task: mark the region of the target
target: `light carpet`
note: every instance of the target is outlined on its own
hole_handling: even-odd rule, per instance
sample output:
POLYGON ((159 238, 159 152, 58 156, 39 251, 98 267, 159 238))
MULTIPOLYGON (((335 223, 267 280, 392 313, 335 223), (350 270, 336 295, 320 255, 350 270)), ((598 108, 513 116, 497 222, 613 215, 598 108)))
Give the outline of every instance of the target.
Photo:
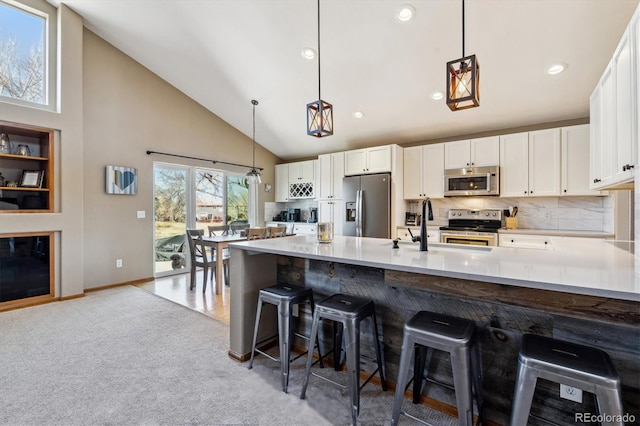
MULTIPOLYGON (((292 364, 289 394, 280 391, 279 366, 265 357, 258 356, 252 370, 228 357, 229 327, 213 319, 131 286, 89 293, 83 298, 0 313, 0 425, 297 425, 350 424, 349 397, 334 386, 311 376, 306 400, 299 400, 304 364, 303 357, 292 364)), ((362 391, 359 423, 366 425, 390 424, 393 394, 369 383, 362 391)), ((457 420, 423 406, 415 406, 406 399, 403 408, 435 425, 454 425, 457 420)), ((334 374, 337 381, 346 382, 344 374, 325 369, 326 374, 334 374)), ((402 426, 414 423, 407 417, 402 417, 402 426)))

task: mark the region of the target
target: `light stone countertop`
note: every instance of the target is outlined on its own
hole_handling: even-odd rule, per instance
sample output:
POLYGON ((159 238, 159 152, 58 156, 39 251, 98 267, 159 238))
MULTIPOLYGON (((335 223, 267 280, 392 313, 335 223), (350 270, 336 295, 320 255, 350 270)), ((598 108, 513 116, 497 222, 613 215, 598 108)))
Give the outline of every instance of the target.
POLYGON ((500 228, 498 231, 499 234, 519 234, 534 235, 553 236, 572 237, 595 238, 614 239, 615 235, 610 233, 594 231, 566 230, 557 230, 535 229, 512 229, 500 228))
POLYGON ((585 240, 552 236, 551 246, 546 249, 462 246, 453 244, 429 244, 428 252, 420 252, 418 243, 399 242, 400 249, 392 249, 392 240, 386 239, 336 236, 331 244, 317 243, 315 235, 300 235, 289 237, 249 241, 229 244, 231 248, 379 268, 524 287, 612 298, 640 302, 640 282, 634 269, 633 243, 601 239, 585 240))

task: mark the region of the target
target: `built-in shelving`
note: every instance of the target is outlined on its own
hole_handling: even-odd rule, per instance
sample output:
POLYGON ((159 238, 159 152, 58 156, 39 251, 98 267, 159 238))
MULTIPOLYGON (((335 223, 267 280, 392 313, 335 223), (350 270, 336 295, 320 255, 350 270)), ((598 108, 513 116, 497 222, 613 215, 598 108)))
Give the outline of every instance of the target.
POLYGON ((6 122, 0 122, 0 133, 6 133, 11 141, 12 149, 11 153, 0 153, 0 213, 35 213, 52 212, 54 195, 53 178, 54 167, 53 156, 53 143, 54 131, 50 129, 39 128, 31 126, 6 122), (28 155, 18 154, 19 146, 27 147, 28 155))

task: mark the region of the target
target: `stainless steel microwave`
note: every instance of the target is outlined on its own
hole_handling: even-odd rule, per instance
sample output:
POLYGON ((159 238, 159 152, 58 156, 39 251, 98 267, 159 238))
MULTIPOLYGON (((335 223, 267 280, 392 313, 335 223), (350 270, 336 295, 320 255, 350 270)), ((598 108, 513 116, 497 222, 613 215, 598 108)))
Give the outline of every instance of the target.
POLYGON ((492 166, 488 167, 474 167, 458 169, 449 169, 445 170, 444 183, 444 196, 476 196, 499 195, 499 166, 492 166))

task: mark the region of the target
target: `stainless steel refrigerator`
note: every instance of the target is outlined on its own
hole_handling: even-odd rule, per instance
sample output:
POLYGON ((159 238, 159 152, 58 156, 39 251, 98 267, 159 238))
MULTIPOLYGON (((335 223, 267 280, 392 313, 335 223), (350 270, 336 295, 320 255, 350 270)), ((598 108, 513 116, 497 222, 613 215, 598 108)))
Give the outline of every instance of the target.
POLYGON ((380 238, 390 238, 391 194, 391 177, 388 172, 383 174, 376 174, 344 177, 343 182, 343 197, 346 207, 343 217, 343 235, 380 238))

